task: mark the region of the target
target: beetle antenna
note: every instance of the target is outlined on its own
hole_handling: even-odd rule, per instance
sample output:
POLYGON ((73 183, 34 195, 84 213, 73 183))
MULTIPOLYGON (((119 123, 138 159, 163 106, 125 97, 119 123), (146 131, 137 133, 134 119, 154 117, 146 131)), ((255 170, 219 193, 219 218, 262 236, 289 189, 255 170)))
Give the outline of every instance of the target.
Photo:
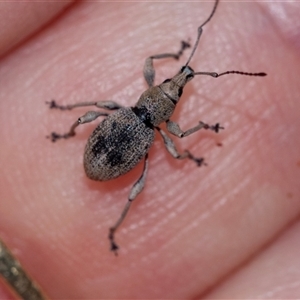
POLYGON ((190 56, 185 66, 188 66, 198 46, 201 35, 203 31, 202 27, 208 23, 211 19, 215 13, 217 6, 219 2, 219 0, 216 0, 212 11, 210 15, 206 21, 201 25, 198 28, 198 33, 196 41, 190 56))
POLYGON ((263 72, 253 73, 238 71, 227 71, 222 73, 210 72, 195 72, 192 74, 197 75, 206 75, 211 76, 215 78, 225 75, 230 74, 236 74, 250 76, 258 76, 262 77, 267 75, 267 74, 263 72))

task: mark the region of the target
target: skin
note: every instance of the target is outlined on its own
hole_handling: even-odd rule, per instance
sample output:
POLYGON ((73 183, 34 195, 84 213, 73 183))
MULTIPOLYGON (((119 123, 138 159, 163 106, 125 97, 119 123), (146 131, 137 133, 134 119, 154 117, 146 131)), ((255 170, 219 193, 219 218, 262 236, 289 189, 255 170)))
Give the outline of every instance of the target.
MULTIPOLYGON (((185 130, 195 125, 201 120, 210 124, 221 123, 226 129, 219 133, 201 131, 181 140, 173 137, 179 150, 189 149, 195 156, 204 156, 209 166, 197 168, 191 160, 176 161, 167 152, 158 136, 149 154, 149 172, 145 189, 135 201, 126 220, 115 236, 120 248, 118 258, 109 251, 108 229, 116 220, 124 207, 130 188, 142 172, 142 164, 127 175, 109 182, 95 182, 86 178, 82 164, 85 142, 97 122, 80 126, 74 139, 52 143, 44 137, 52 131, 65 132, 74 121, 86 112, 84 108, 66 112, 49 110, 44 102, 54 99, 62 105, 82 101, 114 100, 128 106, 133 105, 147 87, 142 77, 143 61, 149 55, 178 50, 180 40, 190 38, 194 42, 197 28, 210 13, 213 3, 110 3, 85 2, 72 5, 67 10, 56 2, 56 18, 46 24, 41 18, 35 32, 30 26, 13 23, 22 13, 16 2, 8 6, 12 19, 2 9, 0 18, 12 23, 10 33, 23 41, 14 47, 10 39, 0 36, 3 53, 0 63, 1 170, 0 185, 0 235, 23 265, 50 298, 137 298, 296 298, 300 291, 299 279, 300 261, 298 253, 300 228, 299 219, 300 131, 299 71, 299 5, 295 3, 232 3, 220 3, 215 16, 207 25, 191 65, 194 70, 221 72, 231 70, 269 73, 263 78, 229 75, 216 79, 204 76, 195 77, 187 86, 172 118, 185 130)), ((156 62, 156 84, 174 75, 188 58, 188 50, 179 63, 172 59, 156 62)), ((32 3, 31 10, 39 9, 32 3)))

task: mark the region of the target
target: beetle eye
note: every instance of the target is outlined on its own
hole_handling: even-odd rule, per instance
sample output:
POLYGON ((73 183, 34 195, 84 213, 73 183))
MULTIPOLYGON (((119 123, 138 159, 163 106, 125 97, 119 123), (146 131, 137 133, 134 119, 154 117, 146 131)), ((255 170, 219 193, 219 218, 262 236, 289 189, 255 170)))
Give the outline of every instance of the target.
POLYGON ((165 83, 172 81, 171 80, 171 79, 167 79, 162 82, 165 83))

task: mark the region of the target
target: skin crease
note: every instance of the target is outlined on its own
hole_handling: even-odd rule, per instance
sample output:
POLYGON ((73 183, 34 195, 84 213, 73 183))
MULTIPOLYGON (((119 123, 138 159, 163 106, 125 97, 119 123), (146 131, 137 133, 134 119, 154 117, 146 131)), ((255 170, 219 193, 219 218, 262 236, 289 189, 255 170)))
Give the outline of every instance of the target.
MULTIPOLYGON (((191 161, 176 161, 167 153, 159 135, 149 153, 149 171, 145 189, 137 198, 115 238, 121 249, 117 258, 109 251, 108 230, 120 215, 131 187, 142 171, 142 164, 127 175, 109 182, 94 182, 86 178, 82 164, 85 142, 97 122, 79 127, 74 138, 53 144, 44 137, 52 131, 65 132, 76 119, 85 113, 85 108, 65 112, 48 109, 44 102, 55 99, 60 105, 84 101, 113 100, 127 106, 133 105, 146 88, 142 73, 144 59, 149 55, 178 50, 180 39, 195 41, 197 28, 209 15, 214 3, 107 3, 85 2, 75 4, 40 32, 11 51, 0 62, 1 171, 0 184, 0 236, 50 298, 80 299, 97 298, 214 298, 295 298, 300 293, 299 274, 291 268, 299 263, 299 255, 291 255, 289 259, 278 259, 287 256, 296 248, 300 229, 299 224, 300 126, 298 93, 299 45, 299 5, 295 3, 221 2, 213 19, 206 25, 198 48, 190 65, 196 71, 211 71, 220 72, 231 70, 269 73, 265 78, 230 75, 215 79, 207 76, 196 76, 187 86, 172 118, 185 130, 195 125, 201 120, 210 124, 221 123, 226 129, 218 133, 200 131, 182 140, 173 137, 179 150, 189 149, 195 156, 204 156, 209 166, 199 168, 191 161)), ((186 61, 190 52, 186 52, 179 62, 169 59, 155 62, 157 83, 174 75, 186 61)))

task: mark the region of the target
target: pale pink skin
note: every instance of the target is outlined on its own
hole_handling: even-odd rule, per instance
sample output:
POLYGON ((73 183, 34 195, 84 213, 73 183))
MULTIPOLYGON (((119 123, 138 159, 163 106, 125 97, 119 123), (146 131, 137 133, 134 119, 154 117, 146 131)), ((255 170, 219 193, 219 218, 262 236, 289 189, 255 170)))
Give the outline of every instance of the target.
MULTIPOLYGON (((98 121, 79 127, 75 138, 52 143, 44 137, 52 131, 63 133, 86 109, 65 112, 49 110, 44 101, 54 99, 60 104, 111 99, 132 107, 147 86, 142 76, 143 61, 148 55, 177 51, 182 39, 195 40, 197 28, 210 13, 213 3, 104 3, 90 2, 74 4, 63 12, 67 4, 55 3, 44 4, 27 2, 25 10, 20 3, 5 3, 0 5, 0 21, 7 26, 0 37, 2 56, 0 63, 1 174, 0 183, 0 235, 50 298, 80 299, 97 298, 271 298, 296 298, 300 292, 299 222, 300 204, 300 118, 299 81, 300 51, 299 20, 300 6, 296 3, 252 3, 221 2, 213 19, 204 29, 204 33, 190 66, 195 70, 222 72, 228 70, 269 73, 265 78, 230 75, 216 79, 199 75, 187 85, 172 120, 177 121, 185 131, 201 120, 210 124, 221 123, 226 129, 219 133, 201 131, 184 139, 174 139, 180 150, 189 149, 195 156, 204 156, 209 166, 199 168, 191 161, 175 161, 165 149, 161 138, 157 138, 149 154, 150 166, 145 189, 135 202, 126 220, 115 236, 120 249, 118 258, 109 251, 108 229, 117 219, 126 202, 129 190, 141 173, 142 164, 128 174, 110 182, 94 182, 86 178, 81 164, 86 140, 98 121), (21 39, 18 46, 10 47, 21 39)), ((179 63, 171 59, 155 63, 158 83, 174 75, 185 62, 190 52, 186 51, 179 63)), ((0 298, 6 298, 4 289, 0 298)))

